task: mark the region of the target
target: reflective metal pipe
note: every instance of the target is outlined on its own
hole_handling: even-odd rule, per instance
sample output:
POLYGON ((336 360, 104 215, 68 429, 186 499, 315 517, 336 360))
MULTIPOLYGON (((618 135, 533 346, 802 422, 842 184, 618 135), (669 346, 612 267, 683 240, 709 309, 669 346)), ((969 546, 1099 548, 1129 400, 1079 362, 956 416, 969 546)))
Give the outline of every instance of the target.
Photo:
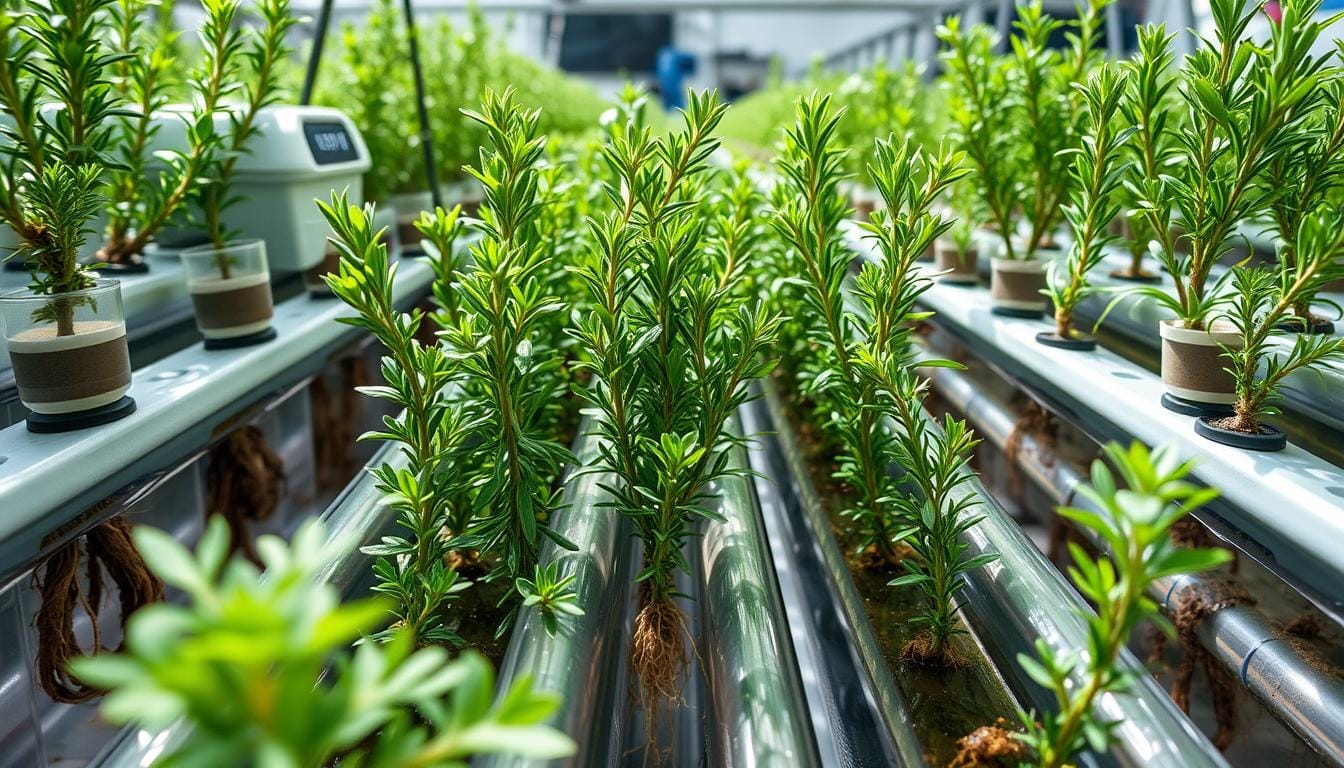
POLYGON ((906 703, 887 666, 865 612, 862 599, 847 573, 845 558, 829 529, 830 523, 812 485, 773 388, 767 387, 765 395, 740 410, 744 433, 754 436, 755 447, 748 456, 757 475, 754 481, 808 701, 812 728, 824 764, 844 768, 877 768, 885 766, 921 766, 925 760, 906 703))
MULTIPOLYGON (((701 584, 700 595, 703 664, 709 680, 709 708, 706 731, 709 766, 787 766, 801 768, 822 765, 809 723, 802 680, 769 551, 765 530, 750 478, 730 475, 713 485, 722 522, 707 522, 699 542, 701 584)), ((734 449, 730 460, 734 469, 745 470, 749 467, 744 449, 734 449)))

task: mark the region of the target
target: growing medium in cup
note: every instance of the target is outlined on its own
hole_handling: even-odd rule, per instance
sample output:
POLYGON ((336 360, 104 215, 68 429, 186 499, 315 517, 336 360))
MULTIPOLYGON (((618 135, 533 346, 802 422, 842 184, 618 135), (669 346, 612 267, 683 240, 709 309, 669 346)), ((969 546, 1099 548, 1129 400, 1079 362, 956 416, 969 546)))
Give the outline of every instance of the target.
POLYGON ((207 340, 237 339, 264 333, 270 328, 273 311, 272 297, 265 245, 261 240, 234 241, 221 247, 208 244, 186 249, 180 254, 187 277, 187 287, 193 303, 198 329, 207 340))
POLYGON ((0 308, 20 401, 37 414, 59 415, 91 410, 115 403, 125 395, 131 385, 131 370, 119 284, 110 280, 98 280, 90 288, 54 295, 39 295, 25 289, 0 295, 0 308))
POLYGON ((1024 259, 995 258, 991 260, 991 300, 993 311, 999 314, 1032 318, 1044 316, 1045 311, 1045 299, 1042 293, 1047 287, 1047 265, 1060 254, 1058 250, 1041 248, 1036 251, 1038 258, 1024 259))

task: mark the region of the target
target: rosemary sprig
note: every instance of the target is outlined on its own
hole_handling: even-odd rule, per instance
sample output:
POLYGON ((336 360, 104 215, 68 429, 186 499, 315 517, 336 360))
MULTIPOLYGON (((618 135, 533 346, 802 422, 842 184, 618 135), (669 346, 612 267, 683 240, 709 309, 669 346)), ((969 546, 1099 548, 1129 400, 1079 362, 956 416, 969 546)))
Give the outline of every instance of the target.
POLYGON ((384 417, 384 430, 364 434, 359 439, 397 442, 406 461, 404 468, 385 462, 373 472, 379 491, 387 496, 407 534, 384 537, 381 543, 363 550, 379 558, 373 569, 378 580, 374 590, 394 597, 396 625, 377 636, 385 640, 403 628, 413 637, 416 645, 461 643, 448 618, 453 597, 469 585, 445 564, 452 547, 442 533, 449 527, 453 501, 460 498, 464 478, 455 465, 462 456, 470 427, 465 411, 446 394, 452 380, 458 373, 459 365, 440 344, 422 344, 417 337, 425 316, 422 310, 397 311, 392 294, 397 265, 390 263, 382 232, 372 230, 373 208, 351 206, 343 193, 337 193, 329 203, 317 202, 333 233, 332 242, 340 253, 339 274, 323 276, 333 293, 355 309, 358 315, 340 321, 371 332, 388 351, 380 366, 385 385, 360 388, 361 394, 390 402, 402 411, 398 415, 384 417))
POLYGON ((1089 76, 1086 83, 1076 86, 1083 96, 1086 104, 1087 125, 1080 147, 1068 154, 1072 159, 1070 173, 1074 179, 1072 201, 1062 209, 1073 233, 1073 243, 1063 267, 1068 273, 1060 275, 1061 264, 1052 263, 1049 268, 1047 292, 1054 305, 1056 334, 1062 340, 1075 338, 1074 313, 1082 299, 1101 291, 1088 282, 1088 274, 1104 259, 1105 249, 1114 238, 1109 232, 1109 224, 1120 212, 1118 197, 1128 170, 1124 157, 1126 143, 1137 129, 1133 127, 1117 130, 1115 117, 1125 86, 1124 73, 1115 65, 1104 65, 1089 76))
POLYGON ((1161 448, 1151 451, 1137 442, 1126 449, 1112 442, 1104 452, 1126 486, 1120 489, 1112 472, 1101 459, 1093 463, 1090 485, 1079 485, 1078 492, 1091 509, 1060 507, 1059 514, 1099 537, 1109 555, 1094 559, 1079 544, 1069 544, 1073 564, 1069 574, 1082 595, 1096 607, 1096 615, 1086 610, 1082 615, 1089 627, 1086 651, 1055 652, 1043 638, 1037 641, 1037 658, 1019 655, 1018 661, 1030 677, 1053 694, 1057 708, 1038 722, 1034 713, 1020 713, 1027 732, 1019 738, 1035 752, 1032 764, 1042 768, 1069 766, 1083 750, 1106 751, 1118 722, 1101 721, 1093 706, 1102 695, 1123 693, 1132 683, 1134 676, 1119 668, 1117 661, 1135 627, 1147 619, 1172 634, 1173 630, 1147 592, 1149 584, 1156 579, 1203 571, 1228 561, 1231 555, 1224 549, 1176 548, 1168 533, 1176 522, 1218 496, 1217 489, 1195 487, 1186 481, 1194 462, 1181 462, 1172 450, 1161 448))

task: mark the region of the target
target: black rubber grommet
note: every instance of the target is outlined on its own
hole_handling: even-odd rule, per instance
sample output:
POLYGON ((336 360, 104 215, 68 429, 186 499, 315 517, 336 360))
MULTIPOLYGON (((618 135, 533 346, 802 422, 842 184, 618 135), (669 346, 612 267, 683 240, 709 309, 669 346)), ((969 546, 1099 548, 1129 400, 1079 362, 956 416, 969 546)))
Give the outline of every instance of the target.
POLYGON ((1163 282, 1163 277, 1160 275, 1147 273, 1139 275, 1134 275, 1118 270, 1110 273, 1111 278, 1127 282, 1147 284, 1158 284, 1163 282))
POLYGON ((1250 451, 1271 452, 1283 450, 1287 443, 1285 432, 1269 425, 1260 425, 1260 433, 1254 435, 1226 429, 1216 426, 1212 422, 1223 417, 1203 416, 1194 422, 1194 432, 1205 438, 1218 443, 1250 451))
POLYGON ((969 287, 978 285, 979 281, 977 277, 960 277, 951 275, 947 275, 937 278, 938 283, 959 287, 969 287))
MULTIPOLYGON (((1335 333, 1335 325, 1331 320, 1313 317, 1308 333, 1312 335, 1329 335, 1335 333)), ((1276 324, 1276 329, 1289 333, 1303 333, 1303 325, 1299 318, 1292 318, 1276 324)))
POLYGON ((266 330, 253 334, 242 336, 226 338, 208 338, 203 341, 206 350, 214 351, 241 348, 267 342, 275 339, 277 334, 274 328, 267 328, 266 330))
POLYGON ((103 272, 114 274, 147 274, 150 270, 150 266, 148 262, 143 260, 138 261, 122 262, 102 262, 98 269, 103 272))
POLYGON ((1064 338, 1059 336, 1054 332, 1040 332, 1035 337, 1037 342, 1047 346, 1076 351, 1092 351, 1097 347, 1096 339, 1090 336, 1082 335, 1071 338, 1064 338))
POLYGON ((328 290, 319 290, 309 288, 307 294, 309 299, 323 301, 337 298, 336 294, 328 290))
POLYGON ((26 419, 27 428, 30 432, 42 434, 60 433, 84 429, 102 425, 119 420, 135 412, 137 407, 134 399, 128 396, 124 396, 119 400, 107 405, 88 410, 63 414, 49 414, 29 413, 26 419))
POLYGON ((1184 415, 1200 417, 1206 416, 1217 417, 1232 415, 1235 408, 1229 404, 1202 403, 1177 397, 1165 392, 1161 398, 1161 404, 1168 410, 1184 415))
POLYGON ((990 308, 993 314, 1005 317, 1024 319, 1040 319, 1044 317, 1045 313, 1044 308, 1040 310, 1031 310, 994 306, 990 308))
POLYGON ((29 263, 25 261, 16 259, 11 259, 4 262, 4 270, 11 272, 22 272, 26 273, 31 271, 29 263))

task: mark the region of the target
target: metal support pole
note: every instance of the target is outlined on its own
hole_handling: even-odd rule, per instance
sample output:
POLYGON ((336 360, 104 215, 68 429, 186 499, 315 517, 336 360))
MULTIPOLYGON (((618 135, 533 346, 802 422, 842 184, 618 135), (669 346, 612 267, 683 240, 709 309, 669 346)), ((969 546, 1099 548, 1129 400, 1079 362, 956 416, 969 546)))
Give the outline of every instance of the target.
POLYGON ((1015 12, 1012 0, 999 0, 997 11, 996 25, 999 37, 999 53, 1006 53, 1010 50, 1009 41, 1011 30, 1011 21, 1015 12))
POLYGON ((414 79, 419 127, 425 167, 425 175, 433 205, 438 208, 442 203, 440 191, 438 187, 432 136, 426 102, 423 72, 418 45, 417 32, 411 0, 402 1, 407 30, 407 36, 414 79))
POLYGON ((1106 7, 1105 12, 1106 34, 1108 54, 1112 60, 1118 60, 1124 56, 1124 30, 1121 17, 1121 10, 1118 3, 1113 2, 1106 7))
POLYGON ((317 74, 324 47, 325 38, 329 27, 332 7, 335 0, 323 0, 320 7, 313 38, 313 43, 308 60, 299 101, 302 106, 310 104, 317 74))

